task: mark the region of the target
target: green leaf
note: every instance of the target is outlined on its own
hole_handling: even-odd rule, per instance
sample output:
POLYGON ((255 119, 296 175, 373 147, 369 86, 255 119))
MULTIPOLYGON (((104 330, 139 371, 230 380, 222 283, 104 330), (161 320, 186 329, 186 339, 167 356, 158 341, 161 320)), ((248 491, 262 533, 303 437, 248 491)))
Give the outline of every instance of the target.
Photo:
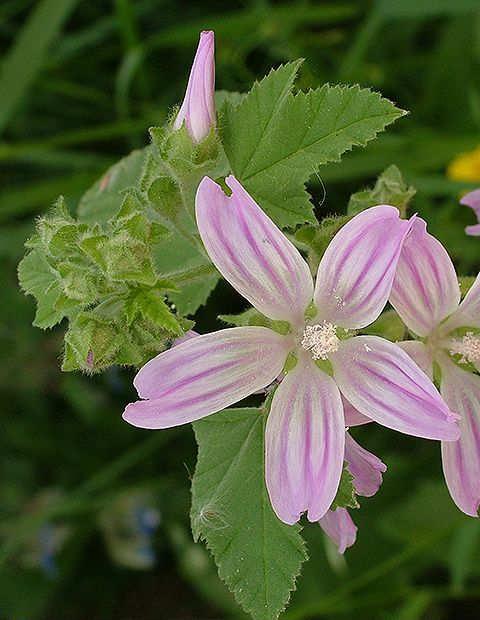
POLYGON ((20 286, 26 294, 34 296, 37 302, 37 310, 33 324, 37 327, 44 329, 52 327, 61 321, 65 314, 54 307, 62 292, 59 273, 52 268, 42 253, 38 250, 34 250, 23 258, 18 267, 18 274, 20 286))
POLYGON ((399 209, 402 216, 405 217, 408 205, 416 193, 415 188, 407 185, 399 169, 395 166, 391 165, 379 176, 373 188, 361 191, 356 193, 351 196, 348 206, 348 214, 354 215, 366 209, 376 205, 385 204, 395 206, 399 209))
POLYGON ((68 371, 80 369, 89 372, 103 368, 110 365, 120 345, 118 335, 114 327, 107 322, 96 318, 92 313, 82 313, 72 322, 65 336, 65 355, 61 370, 68 371))
POLYGON ((128 301, 126 309, 128 322, 131 323, 138 313, 149 320, 173 334, 180 336, 183 332, 182 328, 168 306, 165 302, 162 295, 159 291, 152 289, 138 289, 128 301))
POLYGON ((375 92, 355 86, 326 86, 307 92, 292 93, 292 86, 301 61, 297 61, 280 67, 254 86, 239 105, 226 104, 222 132, 224 148, 234 174, 267 212, 282 226, 293 226, 306 222, 315 222, 311 203, 303 185, 322 163, 339 161, 342 154, 356 146, 364 146, 389 124, 405 113, 375 92))
POLYGON ((353 484, 354 478, 345 464, 343 469, 339 487, 335 498, 330 509, 334 510, 337 508, 360 508, 356 496, 355 489, 353 484))
POLYGON ((265 416, 259 409, 230 409, 193 424, 199 448, 198 461, 192 484, 192 526, 194 538, 205 540, 216 561, 220 575, 234 595, 238 603, 256 620, 275 620, 287 604, 302 564, 308 557, 298 526, 288 526, 279 521, 271 508, 264 481, 264 436, 265 416))

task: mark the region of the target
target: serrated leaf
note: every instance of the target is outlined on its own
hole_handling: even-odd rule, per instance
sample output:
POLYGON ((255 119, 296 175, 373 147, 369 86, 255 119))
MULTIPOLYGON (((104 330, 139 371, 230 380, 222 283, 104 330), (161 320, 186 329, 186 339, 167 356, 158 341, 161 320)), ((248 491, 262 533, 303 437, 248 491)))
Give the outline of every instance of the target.
POLYGON ((138 313, 158 326, 175 335, 181 335, 183 331, 178 321, 165 302, 162 294, 158 291, 151 289, 138 289, 129 299, 126 305, 127 320, 130 324, 138 313))
POLYGON ((62 311, 56 309, 55 305, 60 296, 62 291, 60 283, 59 275, 50 265, 44 256, 38 250, 33 250, 23 258, 19 265, 18 270, 19 283, 25 293, 34 296, 37 302, 37 310, 33 324, 37 327, 44 329, 51 328, 62 320, 64 315, 62 311))
POLYGON ((373 188, 354 193, 351 197, 348 206, 348 214, 353 215, 373 206, 384 204, 395 206, 400 210, 402 216, 405 217, 407 208, 411 200, 416 195, 416 190, 405 182, 401 173, 397 166, 392 165, 387 168, 378 178, 373 188))
POLYGON ((287 64, 272 72, 252 89, 238 106, 226 105, 222 132, 225 151, 234 173, 260 204, 281 226, 295 226, 301 223, 315 221, 310 201, 303 185, 321 164, 339 160, 342 154, 356 146, 364 146, 389 124, 405 113, 375 92, 355 86, 326 86, 304 93, 292 94, 291 90, 300 62, 287 64))
POLYGON ((305 545, 298 526, 288 526, 279 521, 271 508, 264 482, 264 431, 265 417, 259 409, 230 409, 193 424, 199 448, 198 461, 192 484, 192 507, 191 516, 194 539, 204 538, 218 566, 219 574, 233 593, 238 603, 256 620, 275 620, 286 606, 302 564, 307 558, 305 545))

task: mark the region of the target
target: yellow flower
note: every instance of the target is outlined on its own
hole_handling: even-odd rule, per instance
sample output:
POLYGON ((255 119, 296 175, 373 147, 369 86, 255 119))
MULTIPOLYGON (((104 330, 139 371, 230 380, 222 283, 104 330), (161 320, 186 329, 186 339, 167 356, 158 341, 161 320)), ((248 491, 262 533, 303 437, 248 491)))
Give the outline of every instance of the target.
POLYGON ((447 169, 447 175, 450 179, 458 181, 475 182, 480 182, 480 146, 473 150, 460 154, 452 160, 447 169))

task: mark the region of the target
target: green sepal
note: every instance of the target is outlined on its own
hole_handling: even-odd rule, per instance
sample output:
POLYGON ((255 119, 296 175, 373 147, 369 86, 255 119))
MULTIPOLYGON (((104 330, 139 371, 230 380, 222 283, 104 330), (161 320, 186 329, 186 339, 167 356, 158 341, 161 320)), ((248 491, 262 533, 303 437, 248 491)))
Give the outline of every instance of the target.
POLYGON ((317 359, 319 360, 314 360, 315 365, 328 375, 332 377, 333 377, 333 367, 329 359, 321 360, 323 359, 317 359))
POLYGON ((461 276, 463 277, 459 277, 459 282, 461 293, 462 299, 466 295, 475 282, 476 278, 477 277, 471 276, 461 276))
POLYGON ((364 334, 381 336, 388 340, 395 342, 406 339, 407 334, 407 330, 404 324, 395 310, 391 309, 384 312, 370 325, 361 330, 364 334))
POLYGON ((318 312, 318 310, 313 301, 308 305, 308 306, 304 314, 305 320, 309 321, 310 320, 314 319, 318 312))
POLYGON ((347 210, 349 215, 355 215, 368 208, 378 205, 391 205, 398 208, 402 217, 406 217, 408 207, 412 199, 416 193, 416 189, 406 183, 399 169, 395 165, 391 165, 380 174, 373 188, 360 191, 353 194, 350 199, 347 210))
POLYGON ((288 354, 288 355, 285 362, 282 372, 287 373, 294 369, 298 363, 298 359, 295 353, 293 351, 288 354))
POLYGON ((295 233, 293 239, 296 245, 308 253, 308 261, 311 271, 315 274, 321 259, 331 241, 336 234, 351 218, 350 216, 334 216, 323 219, 318 225, 306 225, 299 228, 295 233))
POLYGON ((251 308, 239 314, 223 315, 219 315, 218 318, 227 324, 239 327, 250 326, 260 326, 267 327, 280 334, 285 335, 289 333, 291 329, 290 325, 287 321, 273 320, 262 314, 254 308, 251 308))

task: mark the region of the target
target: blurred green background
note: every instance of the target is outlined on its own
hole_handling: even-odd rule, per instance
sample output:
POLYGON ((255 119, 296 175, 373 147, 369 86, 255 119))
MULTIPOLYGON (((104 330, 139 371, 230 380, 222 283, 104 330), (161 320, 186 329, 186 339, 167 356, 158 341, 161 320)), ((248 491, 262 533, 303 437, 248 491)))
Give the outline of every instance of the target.
MULTIPOLYGON (((218 579, 205 548, 193 544, 189 529, 189 479, 195 464, 195 444, 190 428, 153 433, 128 426, 120 418, 125 402, 132 400, 131 371, 113 369, 95 379, 59 371, 63 329, 45 333, 31 327, 35 304, 17 290, 16 268, 34 221, 62 192, 72 210, 82 193, 111 163, 147 141, 146 127, 163 123, 171 105, 181 100, 200 29, 217 31, 217 88, 243 91, 275 65, 300 56, 306 58, 299 85, 304 89, 325 82, 357 82, 380 91, 412 113, 365 150, 352 151, 340 164, 324 166, 311 185, 319 216, 344 211, 350 194, 369 184, 388 165, 395 162, 418 192, 412 208, 428 219, 430 230, 446 244, 462 276, 476 274, 480 266, 480 240, 464 236, 464 225, 473 222, 473 213, 457 204, 462 190, 480 185, 480 155, 472 156, 446 173, 455 157, 480 145, 480 13, 478 0, 405 0, 317 2, 126 0, 87 2, 76 0, 2 0, 0 7, 0 248, 2 293, 0 311, 2 413, 0 439, 0 619, 188 620, 244 618, 218 579)), ((304 528, 311 553, 285 618, 291 620, 322 618, 397 619, 477 619, 480 614, 480 523, 459 513, 449 498, 442 479, 439 445, 371 427, 357 429, 356 436, 389 465, 382 490, 353 515, 360 529, 357 544, 341 559, 326 545, 318 525, 304 528)), ((216 314, 241 310, 241 301, 220 285, 197 317, 199 332, 216 326, 216 314)))

